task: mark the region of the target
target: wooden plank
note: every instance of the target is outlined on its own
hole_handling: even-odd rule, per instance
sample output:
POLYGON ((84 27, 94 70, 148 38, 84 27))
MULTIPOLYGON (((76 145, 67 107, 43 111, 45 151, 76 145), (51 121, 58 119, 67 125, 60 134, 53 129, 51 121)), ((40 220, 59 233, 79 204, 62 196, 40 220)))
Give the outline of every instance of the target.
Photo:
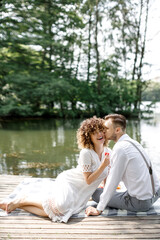
MULTIPOLYGON (((148 217, 145 218, 147 219, 139 219, 135 220, 132 218, 128 219, 124 218, 120 220, 116 220, 116 218, 115 216, 115 220, 111 220, 108 218, 97 221, 92 220, 91 222, 90 219, 91 218, 77 219, 70 219, 67 225, 79 224, 82 225, 94 225, 92 224, 99 225, 105 225, 107 221, 108 226, 109 225, 126 225, 126 221, 127 223, 127 225, 137 225, 142 224, 140 225, 151 224, 160 224, 160 215, 158 219, 156 217, 155 220, 152 216, 152 219, 148 219, 148 217)), ((6 221, 10 223, 17 223, 22 222, 27 223, 27 222, 32 224, 36 222, 38 224, 49 224, 54 225, 58 224, 59 225, 61 223, 55 223, 51 222, 51 220, 47 218, 41 218, 33 215, 29 216, 25 216, 20 215, 22 216, 10 216, 0 217, 0 221, 1 225, 4 221, 6 221)), ((95 220, 97 220, 96 218, 95 216, 95 220)))
MULTIPOLYGON (((72 227, 74 229, 96 229, 130 229, 131 227, 135 229, 137 228, 150 229, 156 229, 156 228, 160 229, 160 224, 152 223, 149 224, 141 223, 141 225, 137 224, 132 224, 127 222, 127 226, 126 224, 117 225, 119 224, 110 224, 107 222, 106 222, 103 224, 91 224, 89 225, 85 223, 86 224, 79 224, 75 223, 72 227), (106 223, 107 223, 107 227, 106 228, 106 223)), ((70 230, 71 226, 68 224, 66 224, 62 225, 58 223, 51 223, 47 224, 43 222, 38 222, 35 220, 34 222, 29 220, 27 221, 21 221, 21 224, 19 224, 19 221, 15 222, 16 221, 6 221, 2 220, 4 221, 0 221, 0 224, 2 228, 23 228, 23 226, 24 224, 27 229, 28 227, 35 228, 40 228, 43 226, 44 228, 61 229, 61 228, 65 229, 69 228, 70 230)))
MULTIPOLYGON (((48 218, 44 218, 33 215, 25 215, 24 211, 24 215, 0 217, 0 240, 9 239, 19 240, 20 239, 38 239, 44 240, 51 239, 61 239, 65 240, 72 239, 77 240, 86 239, 90 240, 91 239, 133 239, 160 239, 160 216, 131 216, 123 217, 117 216, 101 217, 74 218, 69 220, 68 224, 60 223, 55 223, 51 222, 48 218)), ((14 189, 25 177, 23 176, 16 176, 0 175, 0 199, 1 199, 11 193, 14 189)))
POLYGON ((130 235, 123 234, 119 235, 113 234, 111 235, 109 234, 101 236, 102 235, 83 234, 79 235, 67 234, 69 233, 59 235, 59 234, 38 234, 29 233, 24 235, 25 234, 16 233, 12 234, 9 233, 5 234, 1 234, 1 240, 8 239, 12 239, 16 240, 21 239, 37 239, 35 240, 42 239, 50 239, 54 240, 63 239, 63 240, 70 239, 84 239, 82 240, 89 239, 94 239, 98 240, 103 239, 110 239, 108 240, 115 239, 153 239, 160 239, 160 238, 159 234, 154 234, 154 233, 150 236, 144 234, 142 235, 138 234, 130 235))
POLYGON ((19 235, 17 232, 17 234, 10 235, 12 234, 1 235, 0 240, 7 240, 12 239, 16 240, 20 239, 24 239, 28 240, 29 239, 34 240, 32 239, 41 240, 48 240, 46 239, 56 240, 60 239, 64 240, 68 239, 72 240, 72 239, 76 240, 80 239, 81 240, 88 240, 92 239, 99 240, 110 239, 108 240, 117 239, 142 239, 140 240, 149 239, 160 239, 159 236, 160 235, 153 234, 153 235, 148 237, 147 235, 141 236, 135 234, 134 236, 132 235, 128 235, 128 236, 121 234, 123 235, 112 235, 100 236, 87 234, 79 236, 68 234, 63 235, 53 234, 44 234, 40 235, 28 234, 24 236, 25 235, 19 235))
MULTIPOLYGON (((42 227, 43 226, 39 227, 38 226, 34 228, 31 227, 26 225, 23 225, 21 229, 19 226, 14 228, 5 227, 1 226, 0 228, 0 232, 3 233, 7 232, 8 233, 13 233, 16 231, 17 231, 22 234, 32 233, 35 234, 44 234, 42 233, 49 234, 55 232, 56 229, 56 234, 76 234, 81 235, 82 233, 85 234, 92 234, 96 235, 96 234, 100 235, 117 234, 148 234, 148 236, 153 234, 153 229, 137 228, 132 228, 118 229, 114 228, 114 232, 113 229, 106 229, 102 228, 96 229, 92 229, 66 228, 61 227, 60 229, 58 228, 55 229, 42 227)), ((160 229, 155 228, 154 230, 154 234, 159 234, 159 238, 160 236, 160 229)))

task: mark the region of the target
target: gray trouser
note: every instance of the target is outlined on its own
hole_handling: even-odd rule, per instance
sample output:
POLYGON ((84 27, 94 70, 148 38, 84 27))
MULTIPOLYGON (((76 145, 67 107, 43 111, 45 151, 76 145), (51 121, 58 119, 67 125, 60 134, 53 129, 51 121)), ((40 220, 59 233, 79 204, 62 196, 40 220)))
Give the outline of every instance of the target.
MULTIPOLYGON (((133 197, 130 196, 127 191, 125 192, 115 192, 111 199, 107 205, 107 206, 112 208, 123 209, 136 212, 141 211, 148 211, 156 200, 160 197, 160 188, 156 193, 154 197, 150 199, 144 200, 138 200, 137 198, 133 197)), ((92 197, 93 200, 98 203, 100 198, 100 196, 104 189, 98 188, 94 193, 92 197)))

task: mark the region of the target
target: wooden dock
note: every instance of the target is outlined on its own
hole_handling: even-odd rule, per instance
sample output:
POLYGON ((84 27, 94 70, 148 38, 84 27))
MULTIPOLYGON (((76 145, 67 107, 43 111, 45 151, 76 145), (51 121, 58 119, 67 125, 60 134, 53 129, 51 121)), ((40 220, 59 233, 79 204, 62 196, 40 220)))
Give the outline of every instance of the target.
MULTIPOLYGON (((16 240, 23 239, 49 240, 47 239, 55 240, 64 239, 62 240, 71 239, 77 240, 94 239, 100 240, 109 239, 160 239, 160 216, 156 216, 136 217, 135 216, 125 217, 92 217, 74 219, 70 219, 67 224, 61 223, 55 223, 51 222, 48 218, 42 218, 34 215, 28 216, 24 214, 20 216, 8 216, 0 217, 0 240, 7 240, 12 239, 16 240)), ((0 175, 0 200, 7 196, 16 186, 21 181, 25 178, 24 176, 4 175, 0 175)))

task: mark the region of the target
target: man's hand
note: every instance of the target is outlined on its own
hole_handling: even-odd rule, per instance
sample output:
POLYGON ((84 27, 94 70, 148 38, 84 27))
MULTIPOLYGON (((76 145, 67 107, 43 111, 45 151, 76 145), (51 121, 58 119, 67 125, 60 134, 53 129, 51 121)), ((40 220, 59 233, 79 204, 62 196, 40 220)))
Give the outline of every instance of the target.
POLYGON ((88 216, 92 215, 93 216, 97 216, 101 214, 102 213, 95 208, 91 206, 89 206, 85 211, 86 215, 88 216))

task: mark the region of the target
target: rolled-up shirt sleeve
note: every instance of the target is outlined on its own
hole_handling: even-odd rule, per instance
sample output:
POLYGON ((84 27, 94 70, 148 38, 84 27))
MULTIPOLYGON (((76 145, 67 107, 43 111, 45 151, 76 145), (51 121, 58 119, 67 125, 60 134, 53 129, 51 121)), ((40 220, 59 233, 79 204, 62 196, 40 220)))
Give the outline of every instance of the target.
POLYGON ((121 181, 126 168, 127 162, 127 157, 123 149, 117 149, 116 151, 112 153, 111 163, 112 161, 112 163, 109 175, 107 179, 105 187, 103 192, 100 197, 100 200, 97 206, 97 210, 99 211, 103 211, 107 205, 116 190, 117 187, 120 181, 121 181))

